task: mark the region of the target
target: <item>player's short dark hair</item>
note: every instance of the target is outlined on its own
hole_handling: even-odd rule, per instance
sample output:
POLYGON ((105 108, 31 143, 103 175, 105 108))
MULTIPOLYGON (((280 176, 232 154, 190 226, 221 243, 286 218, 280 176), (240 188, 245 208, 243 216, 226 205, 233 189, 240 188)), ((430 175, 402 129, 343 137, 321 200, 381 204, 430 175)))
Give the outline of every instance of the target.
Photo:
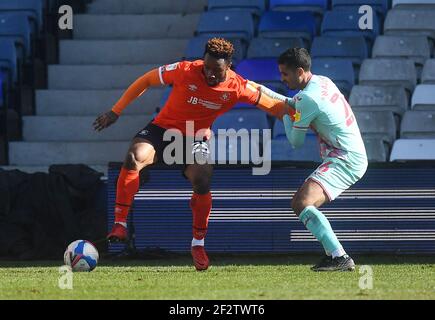
POLYGON ((304 48, 290 48, 280 55, 278 59, 278 64, 285 65, 289 67, 294 69, 301 68, 305 71, 311 71, 311 58, 308 51, 304 48))
POLYGON ((207 42, 205 50, 204 55, 207 53, 213 57, 217 59, 223 59, 227 61, 227 62, 231 62, 235 50, 233 44, 229 41, 225 39, 221 38, 212 38, 207 42))

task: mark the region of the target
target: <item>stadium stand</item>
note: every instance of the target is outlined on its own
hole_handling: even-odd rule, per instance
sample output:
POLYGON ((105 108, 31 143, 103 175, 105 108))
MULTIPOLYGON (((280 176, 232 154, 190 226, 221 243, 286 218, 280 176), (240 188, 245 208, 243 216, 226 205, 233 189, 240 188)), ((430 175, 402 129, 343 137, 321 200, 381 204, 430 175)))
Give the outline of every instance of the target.
POLYGON ((404 114, 401 125, 400 134, 401 138, 407 138, 414 139, 418 138, 425 139, 435 139, 435 111, 409 111, 404 114))
POLYGON ((388 159, 388 153, 389 155, 388 149, 385 144, 381 139, 375 138, 371 138, 363 135, 363 139, 367 154, 368 160, 370 162, 386 162, 388 159))
POLYGON ((423 69, 421 79, 421 83, 426 84, 435 84, 435 59, 428 59, 425 63, 423 69))
POLYGON ((394 117, 391 111, 366 111, 364 112, 355 112, 355 116, 362 135, 365 137, 373 139, 377 139, 384 142, 388 146, 387 151, 391 150, 394 140, 396 139, 397 133, 396 125, 394 117))
POLYGON ((357 66, 361 65, 362 61, 368 57, 368 50, 367 45, 363 37, 359 36, 353 37, 341 37, 321 36, 315 38, 312 44, 311 51, 311 55, 313 59, 322 58, 343 58, 352 60, 353 64, 357 66))
POLYGON ((265 0, 208 0, 208 11, 217 11, 224 10, 222 11, 235 10, 249 12, 255 15, 260 16, 266 8, 266 4, 265 0))
POLYGON ((253 37, 255 32, 254 19, 250 12, 238 11, 227 11, 225 12, 218 11, 204 12, 201 16, 197 29, 197 35, 206 36, 210 37, 218 35, 224 36, 230 38, 239 38, 245 40, 247 43, 253 37))
POLYGON ((435 2, 432 0, 393 0, 392 3, 392 7, 395 9, 402 9, 400 8, 409 9, 435 9, 435 2))
POLYGON ((262 15, 258 29, 259 37, 266 38, 282 38, 301 37, 307 44, 311 43, 312 39, 317 33, 316 21, 311 12, 282 12, 268 11, 262 15))
POLYGON ((312 65, 312 70, 314 74, 322 75, 328 77, 334 81, 337 86, 343 93, 347 97, 349 96, 351 89, 355 82, 355 77, 352 62, 350 59, 329 59, 323 58, 313 60, 312 65))
POLYGON ((384 23, 384 35, 409 35, 426 36, 435 42, 435 10, 414 9, 411 7, 402 9, 395 9, 389 10, 384 23))
POLYGON ((281 81, 281 77, 279 71, 276 61, 276 59, 245 59, 239 63, 236 67, 236 72, 242 76, 253 81, 263 84, 271 88, 276 90, 281 93, 285 94, 287 93, 287 89, 281 81))
POLYGON ((255 58, 276 58, 287 49, 295 47, 306 47, 304 41, 300 38, 278 38, 274 39, 270 38, 253 38, 248 47, 247 56, 248 59, 255 58))
POLYGON ((373 49, 372 56, 374 58, 405 58, 413 61, 416 66, 417 74, 418 78, 420 78, 423 66, 426 60, 430 58, 431 51, 427 37, 421 36, 377 36, 373 49))
POLYGON ((349 100, 349 102, 353 109, 357 111, 391 111, 399 116, 403 115, 408 109, 408 99, 406 91, 402 86, 379 86, 359 85, 355 85, 352 89, 349 100))
POLYGON ((358 8, 361 6, 367 5, 373 8, 376 12, 380 14, 381 17, 384 17, 389 7, 389 1, 387 0, 332 0, 332 9, 335 10, 354 8, 358 8))
POLYGON ((395 141, 390 157, 390 161, 408 161, 435 160, 435 139, 399 139, 395 141))
POLYGON ((409 60, 395 59, 384 59, 368 59, 364 60, 360 71, 359 80, 359 84, 364 85, 401 85, 410 93, 412 93, 417 83, 417 75, 415 66, 413 62, 409 60))
POLYGON ((358 13, 358 9, 348 8, 350 9, 327 11, 324 16, 321 28, 321 34, 327 36, 363 36, 366 40, 370 49, 376 37, 380 32, 380 25, 379 20, 376 15, 373 18, 373 30, 368 29, 362 31, 359 27, 359 17, 362 15, 358 13))
POLYGON ((328 9, 328 0, 270 0, 269 5, 269 9, 273 11, 311 11, 315 13, 321 14, 328 9))
POLYGON ((411 102, 411 109, 414 110, 435 110, 435 85, 420 84, 416 88, 413 94, 411 102))

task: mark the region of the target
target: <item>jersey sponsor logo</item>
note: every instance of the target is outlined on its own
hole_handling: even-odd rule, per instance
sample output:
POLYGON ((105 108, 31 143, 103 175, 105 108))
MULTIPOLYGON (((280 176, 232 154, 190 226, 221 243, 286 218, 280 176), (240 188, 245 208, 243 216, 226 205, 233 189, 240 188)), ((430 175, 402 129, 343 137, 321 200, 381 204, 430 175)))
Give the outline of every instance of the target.
POLYGON ((198 88, 196 85, 192 84, 191 83, 188 87, 189 90, 193 92, 196 92, 198 88))
POLYGON ((218 110, 222 108, 223 106, 222 104, 218 104, 213 102, 204 100, 193 96, 192 96, 188 99, 187 103, 189 103, 193 105, 201 105, 209 109, 216 110, 218 110))
POLYGON ((165 71, 172 71, 176 69, 178 67, 179 63, 178 62, 176 63, 172 63, 174 64, 167 65, 165 69, 167 70, 165 71))
POLYGON ((221 100, 225 102, 226 102, 228 101, 230 97, 230 93, 226 92, 221 96, 221 100))
POLYGON ((145 136, 149 135, 149 130, 143 129, 145 130, 140 131, 139 134, 140 135, 145 136))
POLYGON ((301 112, 298 110, 297 109, 294 115, 294 122, 299 122, 301 119, 301 112))

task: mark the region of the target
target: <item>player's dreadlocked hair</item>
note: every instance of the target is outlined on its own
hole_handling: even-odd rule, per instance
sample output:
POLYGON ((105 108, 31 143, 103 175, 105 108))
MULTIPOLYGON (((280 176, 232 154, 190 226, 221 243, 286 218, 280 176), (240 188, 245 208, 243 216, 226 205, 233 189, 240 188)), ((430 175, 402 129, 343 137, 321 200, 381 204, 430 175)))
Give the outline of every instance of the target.
POLYGON ((212 38, 207 42, 204 55, 207 53, 215 58, 220 59, 224 59, 228 62, 232 62, 232 56, 234 53, 234 48, 233 44, 229 41, 225 39, 221 38, 212 38))

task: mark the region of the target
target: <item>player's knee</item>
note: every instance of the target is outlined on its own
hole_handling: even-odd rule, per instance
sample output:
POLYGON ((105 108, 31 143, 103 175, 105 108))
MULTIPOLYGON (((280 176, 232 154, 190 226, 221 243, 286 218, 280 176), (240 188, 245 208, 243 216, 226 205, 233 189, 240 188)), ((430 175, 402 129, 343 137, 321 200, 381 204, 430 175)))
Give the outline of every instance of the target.
POLYGON ((141 155, 141 153, 136 150, 129 150, 126 157, 124 165, 127 168, 131 170, 138 170, 138 171, 142 169, 148 165, 152 164, 152 159, 149 158, 151 157, 141 155))
POLYGON ((292 199, 291 206, 296 216, 299 216, 304 209, 311 204, 302 198, 297 195, 294 195, 296 196, 292 199))

